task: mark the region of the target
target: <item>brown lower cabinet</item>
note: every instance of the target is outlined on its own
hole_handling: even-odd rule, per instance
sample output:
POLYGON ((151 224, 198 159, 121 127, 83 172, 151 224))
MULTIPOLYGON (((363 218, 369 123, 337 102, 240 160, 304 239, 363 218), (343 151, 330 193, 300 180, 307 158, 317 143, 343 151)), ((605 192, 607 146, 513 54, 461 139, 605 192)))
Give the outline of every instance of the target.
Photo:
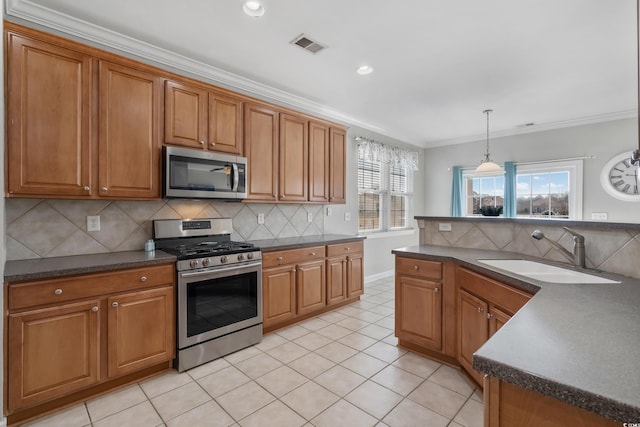
POLYGON ((60 398, 66 398, 76 392, 104 384, 128 374, 168 362, 175 357, 174 264, 46 280, 8 284, 7 348, 6 363, 7 404, 5 416, 60 398))

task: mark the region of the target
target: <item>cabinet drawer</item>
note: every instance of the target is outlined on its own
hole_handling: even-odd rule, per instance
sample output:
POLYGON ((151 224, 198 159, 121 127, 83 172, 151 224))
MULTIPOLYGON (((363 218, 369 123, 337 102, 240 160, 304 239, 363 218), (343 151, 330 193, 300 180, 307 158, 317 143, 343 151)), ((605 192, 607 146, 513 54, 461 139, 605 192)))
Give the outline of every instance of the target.
POLYGON ((442 276, 442 262, 422 260, 412 258, 396 257, 396 274, 402 274, 432 279, 441 280, 442 276))
POLYGON ((456 272, 456 281, 459 287, 466 290, 483 299, 507 311, 510 316, 516 313, 532 296, 524 291, 519 290, 485 277, 479 274, 464 268, 458 268, 456 272))
POLYGON ((339 244, 327 245, 327 256, 331 257, 332 256, 346 255, 349 254, 363 251, 363 245, 362 241, 352 241, 354 242, 343 243, 339 244))
POLYGON ((322 259, 325 257, 325 246, 314 246, 316 247, 311 247, 279 251, 267 252, 263 252, 262 259, 263 267, 271 267, 281 265, 294 264, 299 262, 303 262, 311 260, 322 259))
POLYGON ((152 287, 164 284, 173 284, 175 275, 174 264, 148 267, 70 277, 14 284, 8 284, 8 305, 10 310, 19 309, 40 305, 51 304, 83 298, 97 297, 114 292, 152 287))

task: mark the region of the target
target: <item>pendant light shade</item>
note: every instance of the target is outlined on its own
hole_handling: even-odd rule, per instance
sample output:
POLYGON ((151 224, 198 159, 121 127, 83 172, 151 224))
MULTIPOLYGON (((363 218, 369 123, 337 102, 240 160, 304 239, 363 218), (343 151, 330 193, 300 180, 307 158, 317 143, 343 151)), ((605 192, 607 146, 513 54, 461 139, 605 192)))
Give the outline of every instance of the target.
POLYGON ((492 176, 504 174, 504 170, 499 165, 490 160, 489 145, 489 114, 494 110, 487 109, 482 112, 487 115, 487 130, 486 147, 486 151, 484 160, 482 160, 480 165, 476 168, 474 172, 474 176, 492 176))

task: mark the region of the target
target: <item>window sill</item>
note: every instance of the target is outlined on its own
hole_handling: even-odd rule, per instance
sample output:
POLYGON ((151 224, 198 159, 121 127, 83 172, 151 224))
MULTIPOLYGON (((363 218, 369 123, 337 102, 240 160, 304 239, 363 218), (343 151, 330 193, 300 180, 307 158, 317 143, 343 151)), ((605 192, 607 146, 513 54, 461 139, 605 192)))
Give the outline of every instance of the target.
POLYGON ((368 239, 374 239, 383 238, 396 237, 415 234, 417 229, 413 228, 409 228, 411 229, 406 229, 391 231, 372 232, 368 233, 358 233, 358 236, 365 237, 368 239))

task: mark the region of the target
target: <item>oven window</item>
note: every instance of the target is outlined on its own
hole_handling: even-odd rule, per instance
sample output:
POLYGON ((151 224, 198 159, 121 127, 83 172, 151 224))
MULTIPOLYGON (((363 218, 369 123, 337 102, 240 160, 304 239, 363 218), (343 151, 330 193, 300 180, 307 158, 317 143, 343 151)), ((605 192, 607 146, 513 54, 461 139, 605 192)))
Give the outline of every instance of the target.
POLYGON ((243 274, 189 283, 187 290, 187 337, 193 336, 258 316, 257 277, 256 271, 243 274))

